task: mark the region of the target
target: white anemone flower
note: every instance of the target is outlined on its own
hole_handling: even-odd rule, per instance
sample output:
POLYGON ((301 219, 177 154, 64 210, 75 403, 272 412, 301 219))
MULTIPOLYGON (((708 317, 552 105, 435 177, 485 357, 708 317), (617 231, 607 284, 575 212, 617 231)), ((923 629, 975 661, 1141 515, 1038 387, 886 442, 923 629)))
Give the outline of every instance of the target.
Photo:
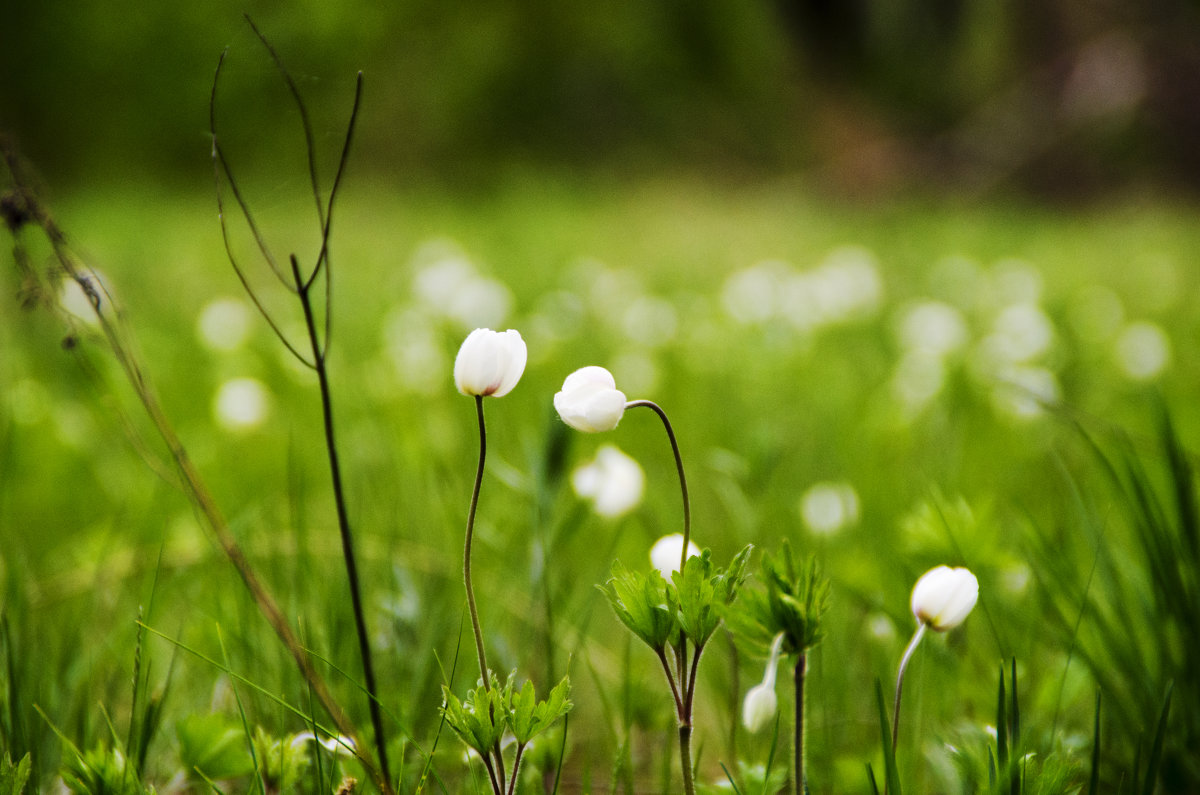
POLYGON ((638 462, 613 445, 604 445, 598 449, 594 458, 572 471, 571 485, 578 496, 591 501, 593 508, 598 515, 607 518, 617 518, 627 513, 640 503, 644 494, 645 476, 638 462))
MULTIPOLYGON (((650 551, 650 558, 653 566, 669 581, 673 573, 680 570, 683 548, 683 536, 680 532, 665 536, 656 541, 650 551)), ((693 541, 688 540, 688 557, 700 556, 700 550, 693 541)))
POLYGON ((590 433, 612 430, 618 425, 626 407, 626 398, 623 392, 616 389, 615 379, 607 369, 597 366, 586 366, 568 375, 561 390, 555 394, 553 401, 556 410, 565 423, 577 430, 590 433))
POLYGON ((782 646, 783 633, 779 633, 773 640, 764 675, 763 681, 747 691, 743 704, 742 722, 746 729, 756 733, 767 726, 776 713, 778 705, 777 695, 775 691, 776 669, 782 646))
POLYGON ((919 579, 912 592, 911 601, 912 612, 919 622, 938 632, 948 631, 962 623, 977 603, 979 589, 977 577, 965 568, 952 568, 943 565, 930 570, 919 579))
POLYGON ((463 395, 500 397, 508 394, 521 378, 527 361, 527 347, 519 332, 511 329, 504 332, 498 332, 485 328, 479 328, 471 332, 461 346, 455 361, 454 377, 457 388, 463 395))

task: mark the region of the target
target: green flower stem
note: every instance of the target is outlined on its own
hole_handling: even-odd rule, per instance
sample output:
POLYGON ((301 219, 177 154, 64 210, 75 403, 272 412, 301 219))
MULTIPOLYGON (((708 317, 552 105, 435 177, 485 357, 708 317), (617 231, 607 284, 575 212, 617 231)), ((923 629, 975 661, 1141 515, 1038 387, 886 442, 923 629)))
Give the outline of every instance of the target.
POLYGON ((918 627, 907 647, 902 658, 898 671, 893 711, 891 740, 894 751, 897 743, 902 687, 904 674, 909 662, 925 632, 928 625, 921 621, 918 627))
POLYGON ((684 704, 677 686, 676 679, 672 672, 663 648, 656 649, 656 651, 662 665, 673 695, 677 712, 677 716, 682 716, 684 708, 684 704))
POLYGON ((508 795, 515 795, 517 786, 518 773, 525 747, 525 744, 518 744, 514 760, 513 768, 508 790, 508 795))
POLYGON ((486 431, 482 395, 476 395, 476 403, 480 441, 480 450, 477 468, 466 527, 463 566, 465 587, 476 646, 481 676, 485 691, 489 691, 490 687, 486 655, 473 587, 471 572, 471 554, 474 524, 486 457, 486 431))
POLYGON ((690 536, 691 521, 689 496, 683 464, 677 440, 672 427, 663 409, 653 402, 648 400, 637 400, 626 403, 626 409, 642 406, 650 408, 659 416, 665 428, 673 451, 682 493, 684 517, 684 526, 680 570, 686 562, 690 536))
POLYGON ((689 723, 681 724, 679 728, 680 748, 680 753, 684 790, 685 795, 694 795, 695 789, 692 768, 691 749, 692 727, 689 723))
POLYGON ((796 781, 796 795, 806 795, 808 790, 805 772, 805 682, 807 670, 807 657, 806 653, 801 653, 794 669, 795 721, 794 766, 796 781))

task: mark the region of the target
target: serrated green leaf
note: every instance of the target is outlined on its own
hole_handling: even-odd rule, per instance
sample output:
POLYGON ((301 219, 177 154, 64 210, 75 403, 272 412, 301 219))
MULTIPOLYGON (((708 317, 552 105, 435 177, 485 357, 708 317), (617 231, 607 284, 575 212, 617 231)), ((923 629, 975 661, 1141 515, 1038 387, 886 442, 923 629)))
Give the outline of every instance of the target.
POLYGON ((617 560, 613 566, 611 579, 604 585, 599 586, 619 620, 640 639, 657 652, 662 649, 678 630, 674 599, 665 581, 656 570, 648 575, 629 571, 617 560))
POLYGON ((511 678, 506 688, 501 688, 496 677, 491 675, 491 688, 485 688, 482 684, 468 693, 465 701, 461 701, 444 685, 442 711, 448 725, 468 746, 485 756, 498 744, 509 722, 511 694, 511 678))
POLYGON ((574 704, 568 698, 570 687, 569 678, 565 676, 544 701, 536 701, 533 685, 527 681, 519 693, 514 696, 512 715, 512 731, 519 745, 523 745, 539 734, 548 729, 560 718, 567 714, 574 704))

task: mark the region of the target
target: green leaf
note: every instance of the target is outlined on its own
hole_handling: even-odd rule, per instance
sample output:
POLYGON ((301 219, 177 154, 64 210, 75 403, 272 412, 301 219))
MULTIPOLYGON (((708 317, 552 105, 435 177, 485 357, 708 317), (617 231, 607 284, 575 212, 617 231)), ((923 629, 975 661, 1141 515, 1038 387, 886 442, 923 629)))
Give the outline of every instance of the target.
POLYGON ((881 680, 875 679, 875 686, 885 766, 885 791, 893 795, 902 795, 901 786, 895 756, 895 751, 891 741, 891 734, 881 680))
POLYGON ((27 752, 18 763, 13 764, 6 755, 0 762, 0 795, 19 795, 23 792, 31 772, 31 755, 27 752))
POLYGON ((536 700, 533 684, 529 681, 513 696, 511 725, 513 733, 519 745, 525 745, 534 737, 551 727, 558 719, 566 715, 571 709, 573 705, 569 698, 570 685, 568 677, 564 677, 552 690, 546 700, 540 702, 536 700))
POLYGON ((632 632, 655 651, 660 651, 679 629, 674 600, 665 581, 657 571, 646 574, 629 571, 617 560, 613 565, 612 576, 606 584, 598 587, 605 595, 618 619, 632 632))
POLYGON ((512 685, 511 678, 505 687, 501 688, 496 677, 492 673, 490 688, 480 685, 467 693, 466 701, 461 701, 444 685, 442 711, 448 725, 467 745, 485 757, 499 742, 509 722, 512 685))
POLYGON ((193 714, 180 719, 174 728, 179 746, 179 755, 182 765, 196 781, 200 775, 215 780, 234 778, 249 774, 253 769, 253 761, 248 751, 242 726, 219 714, 193 714))

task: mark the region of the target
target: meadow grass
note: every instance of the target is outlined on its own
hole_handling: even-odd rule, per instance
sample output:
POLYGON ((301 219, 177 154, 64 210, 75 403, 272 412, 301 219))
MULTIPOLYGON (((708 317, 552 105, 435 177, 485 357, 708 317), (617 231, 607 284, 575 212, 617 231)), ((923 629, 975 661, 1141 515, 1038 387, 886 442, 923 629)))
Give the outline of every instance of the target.
MULTIPOLYGON (((725 562, 745 545, 813 554, 833 586, 823 641, 807 657, 807 767, 812 792, 864 792, 885 769, 875 680, 890 694, 900 654, 915 625, 907 595, 920 573, 940 563, 968 566, 980 578, 980 605, 960 629, 926 640, 907 673, 897 774, 908 792, 990 790, 1000 744, 1025 751, 1029 792, 1087 788, 1098 730, 1101 790, 1144 781, 1170 681, 1177 682, 1161 755, 1163 779, 1194 782, 1194 686, 1182 653, 1195 621, 1196 561, 1170 553, 1195 536, 1190 455, 1200 430, 1190 402, 1197 381, 1195 256, 1200 236, 1185 207, 1146 201, 1068 211, 1013 203, 837 202, 792 183, 736 187, 681 176, 620 183, 526 172, 467 193, 375 183, 351 168, 331 245, 335 271, 330 375, 376 675, 400 791, 483 791, 487 780, 441 723, 442 683, 461 693, 476 679, 459 567, 477 445, 473 402, 455 392, 450 369, 459 343, 477 325, 521 330, 530 362, 513 394, 488 405, 488 463, 475 531, 475 586, 492 669, 531 678, 544 693, 566 672, 573 683, 569 726, 526 757, 527 792, 551 786, 564 747, 561 792, 678 792, 674 714, 653 654, 629 640, 599 591, 615 560, 646 570, 652 541, 682 527, 674 463, 650 412, 633 412, 603 438, 565 433, 549 402, 566 374, 588 363, 608 366, 631 399, 650 398, 669 411, 689 473, 695 541, 725 562), (569 472, 604 443, 616 443, 646 471, 645 501, 618 519, 598 517, 571 490, 569 472), (998 670, 1020 697, 1017 738, 997 713, 998 670), (816 484, 833 484, 846 501, 805 502, 816 484), (1172 408, 1173 432, 1161 433, 1160 404, 1172 408)), ((89 322, 21 310, 17 271, 7 267, 0 325, 0 567, 3 583, 3 751, 13 763, 30 753, 33 783, 46 787, 80 753, 117 747, 144 754, 135 778, 169 791, 183 779, 229 792, 271 790, 287 757, 287 738, 326 720, 292 663, 166 471, 163 451, 89 322)), ((254 565, 361 730, 370 726, 326 466, 315 377, 294 367, 245 298, 226 260, 209 194, 100 188, 67 195, 52 208, 83 260, 100 271, 171 419, 254 565), (250 377, 263 407, 246 398, 222 415, 213 404, 225 384, 250 377)), ((729 782, 755 793, 756 765, 787 769, 788 710, 774 740, 739 727, 740 695, 760 679, 761 660, 719 631, 707 650, 697 690, 694 749, 701 790, 729 782)), ((313 224, 294 210, 302 184, 254 182, 268 234, 303 258, 315 256, 313 224)), ((332 754, 321 754, 288 789, 332 790, 340 778, 332 754)), ((304 319, 281 301, 282 328, 299 333, 304 319)))

